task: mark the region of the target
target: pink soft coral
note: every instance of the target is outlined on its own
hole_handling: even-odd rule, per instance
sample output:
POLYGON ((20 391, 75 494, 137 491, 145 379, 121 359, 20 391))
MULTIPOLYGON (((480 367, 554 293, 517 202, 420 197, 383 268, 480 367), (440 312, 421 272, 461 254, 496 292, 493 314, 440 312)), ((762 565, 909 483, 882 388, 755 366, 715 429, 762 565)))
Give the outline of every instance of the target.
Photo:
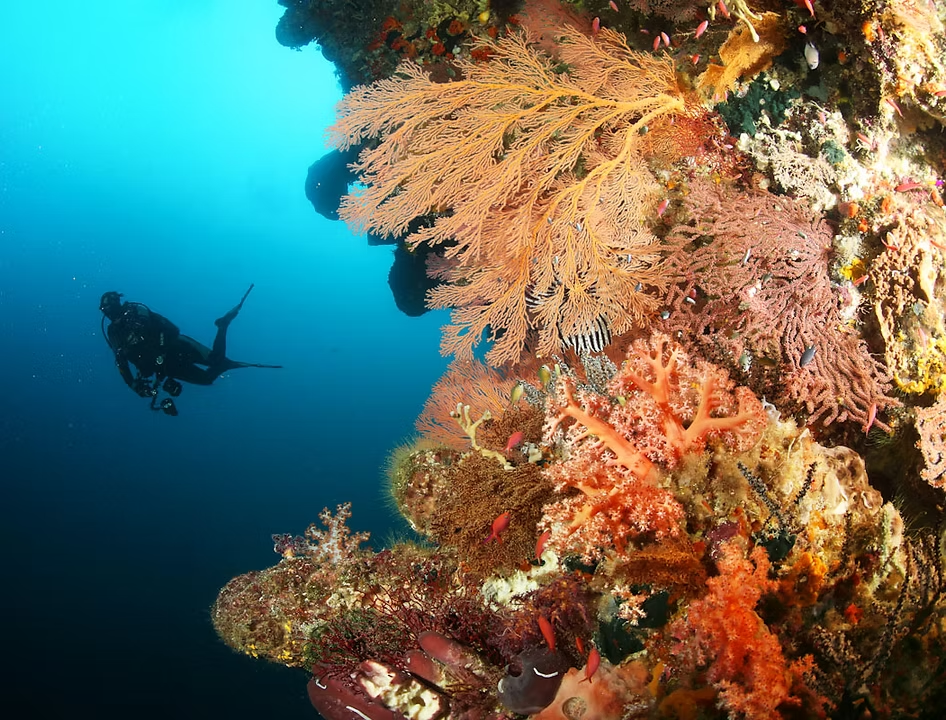
POLYGON ((552 529, 552 544, 581 552, 586 559, 597 555, 604 546, 623 550, 627 540, 649 533, 657 538, 677 535, 685 513, 671 492, 659 486, 657 466, 672 467, 687 453, 703 451, 709 438, 717 437, 742 451, 755 443, 766 421, 760 401, 747 389, 733 387, 725 372, 706 362, 689 359, 682 349, 660 333, 648 340, 638 340, 632 345, 626 361, 608 386, 609 398, 586 388, 577 389, 570 377, 559 378, 546 432, 549 441, 560 437, 565 458, 546 470, 560 493, 570 488, 580 491, 546 507, 545 523, 552 529))
POLYGON ((656 332, 649 340, 637 340, 632 344, 625 362, 608 389, 618 403, 588 391, 577 392, 568 378, 560 378, 557 387, 556 403, 549 429, 550 436, 569 417, 577 421, 565 436, 570 450, 580 445, 590 446, 605 464, 620 466, 640 480, 651 480, 655 461, 672 468, 685 453, 703 451, 709 438, 719 437, 738 450, 748 449, 756 442, 766 421, 761 403, 748 388, 735 388, 724 370, 701 360, 690 360, 684 350, 665 335, 656 332), (591 435, 598 440, 586 442, 591 435))

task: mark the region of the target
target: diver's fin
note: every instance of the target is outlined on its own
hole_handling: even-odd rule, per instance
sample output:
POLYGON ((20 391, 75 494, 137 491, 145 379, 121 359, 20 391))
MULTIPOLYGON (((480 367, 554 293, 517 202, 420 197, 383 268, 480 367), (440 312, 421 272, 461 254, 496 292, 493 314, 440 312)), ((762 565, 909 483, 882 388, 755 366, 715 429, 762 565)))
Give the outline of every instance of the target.
POLYGON ((228 326, 237 315, 242 308, 245 301, 252 290, 255 286, 255 284, 251 284, 237 305, 220 318, 215 321, 215 325, 219 327, 228 326))
POLYGON ((252 290, 256 286, 252 282, 239 303, 236 307, 237 310, 241 309, 245 301, 252 290))
POLYGON ((235 361, 231 361, 231 369, 244 368, 258 368, 283 369, 283 365, 278 365, 255 363, 251 363, 235 361))

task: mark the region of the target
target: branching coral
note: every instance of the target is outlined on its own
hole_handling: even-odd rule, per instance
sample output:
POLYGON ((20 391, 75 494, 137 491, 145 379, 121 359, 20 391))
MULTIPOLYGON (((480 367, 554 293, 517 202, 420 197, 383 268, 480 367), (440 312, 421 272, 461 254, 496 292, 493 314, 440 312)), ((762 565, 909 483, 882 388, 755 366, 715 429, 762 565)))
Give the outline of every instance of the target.
POLYGON ((577 393, 570 378, 560 377, 550 412, 548 438, 562 437, 564 459, 547 470, 560 493, 571 487, 580 494, 567 496, 546 508, 545 521, 552 531, 553 542, 579 551, 586 558, 596 557, 604 547, 615 546, 621 551, 630 538, 651 534, 658 537, 677 536, 684 511, 671 492, 658 486, 655 463, 672 468, 685 454, 702 452, 710 438, 720 438, 735 447, 750 448, 765 425, 765 415, 757 398, 746 388, 733 389, 724 371, 700 360, 691 361, 681 347, 659 333, 650 339, 634 341, 626 361, 609 386, 610 398, 586 389, 577 393), (567 419, 576 421, 559 432, 567 419))
POLYGON ((363 554, 359 546, 369 540, 369 534, 365 532, 352 533, 346 524, 351 515, 351 502, 339 505, 334 515, 326 508, 319 514, 324 530, 314 523, 307 528, 304 537, 293 537, 289 535, 274 535, 275 551, 288 558, 299 556, 307 557, 317 563, 329 565, 339 565, 363 554))

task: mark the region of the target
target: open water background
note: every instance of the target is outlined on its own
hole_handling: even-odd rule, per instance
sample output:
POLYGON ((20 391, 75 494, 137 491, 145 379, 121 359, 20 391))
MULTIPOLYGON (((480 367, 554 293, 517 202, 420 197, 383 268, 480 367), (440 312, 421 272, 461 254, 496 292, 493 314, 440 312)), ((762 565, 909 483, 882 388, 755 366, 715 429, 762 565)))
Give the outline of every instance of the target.
POLYGON ((383 498, 382 469, 387 452, 406 437, 445 361, 438 353, 440 314, 411 320, 398 312, 387 288, 390 248, 372 248, 314 212, 302 192, 307 166, 324 152, 324 132, 340 94, 331 67, 313 47, 300 54, 279 46, 272 33, 282 10, 274 0, 97 0, 90 2, 7 0, 0 5, 0 267, 0 601, 4 658, 3 705, 19 718, 312 718, 303 673, 234 654, 215 637, 208 613, 217 591, 234 575, 275 564, 271 533, 301 533, 323 507, 353 500, 353 528, 372 531, 376 547, 400 527, 383 498), (234 359, 286 365, 285 370, 237 370, 208 387, 185 386, 176 419, 153 412, 121 382, 100 330, 99 297, 110 289, 149 306, 207 345, 214 336, 213 320, 234 305, 251 282, 257 285, 229 333, 228 355, 234 359))

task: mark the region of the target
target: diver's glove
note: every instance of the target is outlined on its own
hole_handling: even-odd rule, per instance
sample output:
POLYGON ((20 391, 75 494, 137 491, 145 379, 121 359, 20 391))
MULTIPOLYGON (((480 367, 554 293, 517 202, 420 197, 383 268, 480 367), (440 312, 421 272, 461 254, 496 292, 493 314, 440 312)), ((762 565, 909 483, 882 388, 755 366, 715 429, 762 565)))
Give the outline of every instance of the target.
POLYGON ((141 397, 153 397, 156 395, 156 391, 146 379, 142 378, 139 378, 134 381, 133 390, 141 397))

